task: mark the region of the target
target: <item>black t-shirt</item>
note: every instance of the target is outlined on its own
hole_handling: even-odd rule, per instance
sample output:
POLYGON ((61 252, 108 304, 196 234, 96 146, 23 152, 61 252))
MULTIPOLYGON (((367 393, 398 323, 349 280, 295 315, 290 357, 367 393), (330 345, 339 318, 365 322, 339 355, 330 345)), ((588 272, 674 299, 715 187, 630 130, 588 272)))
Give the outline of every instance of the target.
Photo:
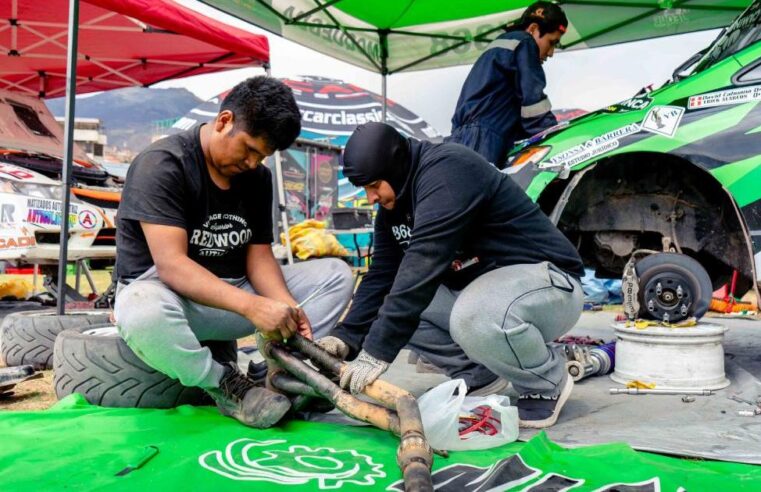
POLYGON ((272 173, 263 165, 233 177, 230 189, 222 190, 214 184, 208 172, 200 142, 200 124, 190 130, 164 138, 152 144, 136 157, 129 169, 117 215, 117 278, 121 281, 134 279, 154 265, 140 222, 181 227, 187 231, 189 257, 221 278, 238 278, 246 275, 246 254, 248 244, 269 244, 273 241, 272 226, 272 173))

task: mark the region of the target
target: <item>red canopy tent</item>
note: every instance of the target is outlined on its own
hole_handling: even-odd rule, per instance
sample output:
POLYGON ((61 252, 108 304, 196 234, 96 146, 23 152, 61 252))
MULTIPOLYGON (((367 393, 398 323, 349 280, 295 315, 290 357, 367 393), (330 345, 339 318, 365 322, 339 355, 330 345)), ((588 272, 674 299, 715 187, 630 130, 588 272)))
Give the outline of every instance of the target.
MULTIPOLYGON (((79 8, 79 29, 76 92, 83 93, 132 86, 146 86, 168 79, 250 66, 267 66, 269 59, 268 38, 226 25, 169 0, 81 0, 79 8)), ((59 97, 64 95, 66 87, 68 9, 70 0, 2 0, 0 4, 0 17, 5 21, 0 28, 0 87, 42 97, 59 97)))
MULTIPOLYGON (((66 109, 62 200, 62 210, 68 210, 70 202, 70 181, 72 158, 75 94, 133 86, 147 86, 164 80, 248 66, 269 66, 269 48, 267 38, 229 26, 168 0, 1 0, 0 5, 0 18, 8 20, 0 28, 0 55, 6 54, 0 65, 0 88, 18 91, 44 98, 67 95, 66 109)), ((69 221, 64 220, 61 226, 58 277, 65 287, 69 221)), ((64 314, 65 293, 58 296, 57 314, 64 314)))

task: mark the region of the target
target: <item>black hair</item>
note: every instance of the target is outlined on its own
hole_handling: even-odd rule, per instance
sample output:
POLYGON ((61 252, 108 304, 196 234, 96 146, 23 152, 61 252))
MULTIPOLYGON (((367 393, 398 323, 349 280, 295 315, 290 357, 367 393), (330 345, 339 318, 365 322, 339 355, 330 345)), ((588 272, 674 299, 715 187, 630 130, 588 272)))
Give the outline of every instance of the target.
POLYGON ((516 23, 508 27, 507 30, 526 30, 532 23, 536 23, 539 28, 540 36, 557 31, 565 32, 568 25, 568 20, 566 15, 560 6, 554 3, 547 1, 538 1, 526 8, 521 17, 516 23))
POLYGON ((234 130, 242 130, 254 137, 264 137, 270 147, 279 150, 283 150, 289 147, 298 136, 301 129, 301 115, 291 89, 282 82, 274 78, 266 76, 257 76, 245 80, 236 85, 225 98, 221 105, 220 111, 229 110, 234 114, 234 130))

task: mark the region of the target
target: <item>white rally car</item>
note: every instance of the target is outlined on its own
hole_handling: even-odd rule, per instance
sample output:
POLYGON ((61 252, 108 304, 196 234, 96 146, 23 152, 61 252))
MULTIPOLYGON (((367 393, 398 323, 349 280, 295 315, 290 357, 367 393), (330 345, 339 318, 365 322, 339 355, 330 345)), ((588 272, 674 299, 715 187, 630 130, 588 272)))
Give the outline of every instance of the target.
MULTIPOLYGON (((29 169, 0 161, 0 260, 15 264, 57 264, 59 259, 60 227, 62 222, 61 183, 29 169)), ((67 217, 69 221, 68 261, 72 261, 86 258, 107 260, 115 258, 115 209, 99 207, 83 201, 73 193, 67 217)))

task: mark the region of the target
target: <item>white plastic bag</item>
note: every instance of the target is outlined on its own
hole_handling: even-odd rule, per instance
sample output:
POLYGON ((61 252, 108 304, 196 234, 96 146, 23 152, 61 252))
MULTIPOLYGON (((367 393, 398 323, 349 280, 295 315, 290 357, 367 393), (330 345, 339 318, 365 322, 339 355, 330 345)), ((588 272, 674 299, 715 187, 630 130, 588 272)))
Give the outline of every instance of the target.
POLYGON ((427 440, 433 449, 448 450, 474 450, 491 448, 515 441, 518 437, 518 417, 517 408, 510 406, 509 398, 502 395, 491 395, 484 397, 466 397, 467 387, 463 379, 457 379, 444 382, 428 391, 418 399, 418 403, 427 440), (460 415, 469 415, 478 406, 489 406, 492 410, 492 415, 498 419, 496 434, 491 435, 475 432, 459 438, 460 415))

